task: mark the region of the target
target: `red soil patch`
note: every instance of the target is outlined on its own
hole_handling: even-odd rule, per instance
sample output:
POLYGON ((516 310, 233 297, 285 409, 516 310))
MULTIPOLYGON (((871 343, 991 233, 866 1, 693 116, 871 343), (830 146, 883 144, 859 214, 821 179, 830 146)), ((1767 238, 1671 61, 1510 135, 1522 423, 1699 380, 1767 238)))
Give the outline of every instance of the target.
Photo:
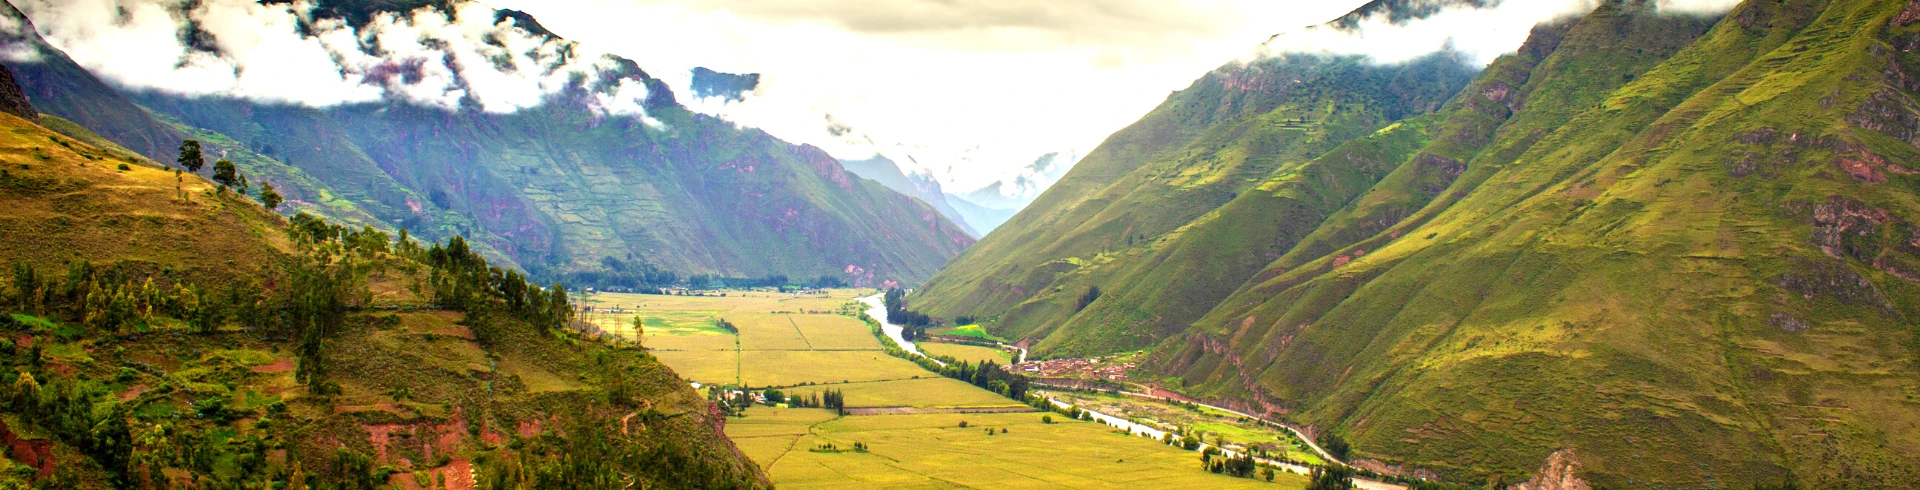
POLYGON ((123 402, 130 401, 150 390, 150 388, 143 384, 137 384, 118 394, 119 400, 123 402))
POLYGON ((52 453, 52 441, 43 439, 29 440, 21 438, 11 430, 4 422, 0 422, 0 443, 4 443, 8 457, 20 463, 37 469, 35 479, 43 479, 50 475, 56 465, 52 453))
POLYGON ((275 362, 263 365, 248 368, 255 373, 279 373, 291 371, 295 369, 295 364, 289 359, 278 359, 275 362))
POLYGON ((375 463, 387 463, 387 450, 391 440, 391 435, 394 431, 410 429, 409 426, 389 424, 383 425, 363 425, 362 427, 369 432, 369 443, 374 447, 376 454, 375 463))

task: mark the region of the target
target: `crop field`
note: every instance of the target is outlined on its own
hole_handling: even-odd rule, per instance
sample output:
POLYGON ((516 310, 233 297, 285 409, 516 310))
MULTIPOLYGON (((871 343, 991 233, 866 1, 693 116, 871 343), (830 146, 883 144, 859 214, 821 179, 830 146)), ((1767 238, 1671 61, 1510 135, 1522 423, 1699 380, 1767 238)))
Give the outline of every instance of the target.
POLYGON ((1018 402, 978 388, 965 382, 926 373, 919 379, 815 385, 784 390, 789 394, 811 395, 827 389, 839 390, 846 398, 848 408, 886 407, 929 407, 936 408, 1024 406, 1018 402))
POLYGON ((857 309, 848 305, 865 291, 834 290, 822 295, 797 295, 767 292, 728 292, 726 296, 675 296, 604 293, 587 296, 582 302, 595 308, 582 316, 607 331, 632 339, 632 319, 641 318, 644 328, 642 344, 685 379, 710 384, 737 384, 754 387, 791 386, 806 383, 867 382, 939 377, 907 361, 887 356, 864 322, 840 313, 857 309), (723 319, 739 330, 737 335, 718 326, 723 319))
POLYGON ((1064 401, 1101 412, 1136 420, 1187 428, 1207 441, 1211 441, 1217 436, 1231 444, 1273 444, 1286 451, 1287 459, 1321 465, 1323 460, 1285 428, 1271 427, 1232 414, 1203 407, 1192 409, 1171 405, 1165 402, 1117 395, 1072 392, 1052 394, 1064 401))
POLYGON ((1300 488, 1305 477, 1281 472, 1275 483, 1217 475, 1200 470, 1196 453, 1177 450, 1145 438, 1124 436, 1109 426, 1052 416, 1056 423, 1042 424, 1040 413, 992 414, 938 414, 837 417, 827 410, 753 407, 745 418, 729 419, 726 432, 749 457, 763 466, 780 488, 1121 488, 1300 488), (855 442, 868 446, 868 452, 852 451, 855 442), (830 443, 838 450, 820 449, 830 443))
POLYGON ((946 356, 973 363, 982 363, 989 360, 1002 365, 1012 362, 1012 356, 1007 352, 995 348, 958 344, 931 342, 922 342, 917 345, 924 351, 934 356, 946 356))
MULTIPOLYGON (((747 456, 763 467, 779 488, 1107 488, 1127 486, 1154 488, 1297 488, 1305 484, 1301 476, 1282 474, 1275 484, 1208 473, 1200 469, 1197 454, 1138 437, 1126 437, 1110 427, 1040 412, 985 414, 840 415, 825 409, 796 409, 753 406, 744 417, 727 419, 726 433, 747 456), (853 442, 872 446, 868 453, 852 451, 853 442), (1056 423, 1042 424, 1041 416, 1050 416, 1056 423)), ((780 388, 789 395, 813 396, 831 388, 844 394, 847 408, 907 407, 926 410, 1023 406, 1018 402, 960 381, 941 377, 912 363, 886 354, 863 322, 839 313, 860 294, 854 291, 834 291, 825 296, 800 298, 770 293, 732 293, 726 297, 597 294, 583 301, 596 309, 585 319, 631 339, 631 322, 637 315, 645 323, 643 342, 651 353, 685 379, 711 384, 780 388), (716 326, 722 318, 739 330, 737 335, 716 326)), ((993 348, 928 343, 922 348, 961 359, 1007 361, 1008 355, 993 348)), ((557 389, 565 381, 532 372, 519 374, 533 388, 557 389)), ((521 365, 502 365, 502 371, 520 371, 521 365)))

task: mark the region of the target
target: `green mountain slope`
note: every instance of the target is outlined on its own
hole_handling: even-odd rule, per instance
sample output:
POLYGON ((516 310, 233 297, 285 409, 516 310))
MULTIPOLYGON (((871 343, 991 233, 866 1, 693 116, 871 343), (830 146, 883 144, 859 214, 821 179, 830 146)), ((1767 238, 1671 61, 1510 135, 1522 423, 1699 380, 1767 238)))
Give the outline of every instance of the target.
POLYGON ((1455 482, 1518 481, 1550 459, 1599 488, 1742 486, 1795 481, 1814 488, 1902 488, 1920 473, 1920 337, 1912 319, 1920 307, 1919 236, 1909 224, 1920 208, 1914 162, 1920 150, 1920 3, 1861 0, 1755 0, 1720 18, 1657 14, 1651 2, 1607 1, 1588 16, 1538 28, 1521 51, 1494 62, 1436 112, 1409 111, 1336 144, 1311 149, 1256 147, 1245 158, 1283 160, 1216 202, 1182 199, 1138 175, 1158 163, 1163 176, 1214 175, 1212 161, 1165 157, 1207 139, 1172 138, 1236 127, 1205 118, 1173 119, 1168 112, 1240 114, 1234 99, 1173 99, 1110 141, 1033 206, 962 255, 912 300, 935 316, 979 316, 1000 336, 1033 338, 1043 354, 1097 354, 1150 346, 1141 378, 1220 404, 1281 418, 1352 441, 1356 463, 1382 472, 1435 475, 1455 482))
POLYGON ((0 458, 0 488, 477 488, 765 488, 767 479, 721 433, 724 416, 670 370, 639 349, 598 341, 552 325, 565 317, 525 302, 550 292, 527 288, 458 247, 431 248, 272 214, 250 199, 119 150, 97 148, 8 114, 0 114, 0 207, 0 261, 11 271, 0 292, 0 433, 9 444, 7 458, 0 458))
MULTIPOLYGON (((1918 210, 1904 161, 1914 159, 1911 55, 1888 43, 1913 38, 1897 3, 1862 1, 1744 3, 1693 43, 1682 18, 1650 16, 1639 7, 1611 3, 1580 21, 1521 89, 1525 102, 1478 150, 1457 154, 1464 167, 1448 193, 1372 236, 1333 220, 1316 233, 1330 239, 1278 261, 1153 355, 1153 368, 1184 389, 1343 435, 1375 466, 1430 470, 1459 480, 1526 473, 1558 450, 1577 455, 1583 478, 1608 487, 1773 483, 1794 478, 1816 487, 1896 488, 1920 474, 1915 333, 1910 319, 1920 300, 1909 264, 1916 250, 1905 218, 1918 210), (1662 62, 1660 50, 1686 45, 1662 62)), ((1369 194, 1410 193, 1381 186, 1369 194)))
POLYGON ((1193 236, 1187 228, 1244 195, 1264 192, 1304 215, 1325 215, 1381 177, 1399 159, 1380 155, 1417 147, 1429 124, 1423 121, 1380 132, 1396 120, 1435 110, 1469 81, 1470 68, 1443 53, 1404 64, 1381 66, 1356 57, 1294 56, 1220 68, 1174 95, 1142 120, 1108 138, 1030 206, 960 256, 929 283, 915 305, 939 316, 975 315, 992 318, 989 327, 1004 338, 1045 337, 1041 351, 1106 352, 1145 346, 1177 332, 1245 280, 1245 276, 1274 258, 1319 219, 1296 221, 1260 217, 1259 230, 1234 230, 1225 235, 1193 236), (1095 286, 1123 295, 1096 303, 1079 316, 1076 299, 1095 286), (1315 159, 1349 142, 1366 137, 1374 140, 1323 160, 1315 159))
MULTIPOLYGON (((973 241, 967 233, 927 205, 851 175, 824 152, 683 109, 664 84, 622 59, 601 76, 646 84, 648 115, 664 124, 656 128, 627 117, 611 117, 595 107, 611 82, 580 84, 548 96, 542 105, 510 114, 487 113, 472 107, 451 111, 395 102, 321 108, 264 104, 216 97, 190 98, 155 92, 96 97, 46 88, 95 80, 82 70, 49 71, 37 62, 10 62, 23 73, 49 72, 50 77, 22 78, 30 93, 50 92, 50 113, 81 123, 114 142, 142 141, 142 132, 95 124, 63 107, 79 104, 101 104, 152 120, 168 132, 216 139, 220 148, 262 178, 293 191, 294 206, 345 222, 373 222, 383 229, 405 228, 424 239, 465 235, 490 256, 545 276, 604 271, 611 260, 687 275, 826 277, 852 284, 916 283, 930 277, 938 266, 973 241)), ((321 14, 363 20, 373 13, 419 7, 422 2, 323 2, 321 14)), ((525 14, 501 10, 496 20, 564 44, 525 14)), ((56 51, 29 35, 36 49, 56 51)), ((171 152, 177 137, 160 152, 171 152)))

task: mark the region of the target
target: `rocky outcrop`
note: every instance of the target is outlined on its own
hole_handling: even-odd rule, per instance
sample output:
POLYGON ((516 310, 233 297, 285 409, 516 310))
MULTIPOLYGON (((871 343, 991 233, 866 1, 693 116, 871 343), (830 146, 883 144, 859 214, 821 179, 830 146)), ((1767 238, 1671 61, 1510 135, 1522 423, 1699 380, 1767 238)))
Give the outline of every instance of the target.
POLYGON ((38 113, 32 106, 24 92, 16 83, 11 71, 0 65, 0 111, 20 117, 29 121, 38 121, 38 113))
POLYGON ((1535 475, 1527 481, 1513 487, 1514 490, 1592 490, 1591 486, 1577 475, 1582 468, 1572 449, 1564 449, 1551 454, 1535 475))

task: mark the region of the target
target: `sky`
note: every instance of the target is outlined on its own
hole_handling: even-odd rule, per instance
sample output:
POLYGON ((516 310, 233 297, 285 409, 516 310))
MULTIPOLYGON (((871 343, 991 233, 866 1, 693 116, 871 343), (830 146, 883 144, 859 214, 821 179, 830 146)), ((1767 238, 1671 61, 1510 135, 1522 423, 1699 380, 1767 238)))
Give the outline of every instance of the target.
MULTIPOLYGON (((88 69, 122 86, 192 95, 215 95, 320 107, 393 98, 452 109, 473 99, 481 110, 505 113, 533 106, 577 76, 594 76, 613 54, 633 60, 652 75, 666 80, 688 107, 853 161, 883 154, 910 171, 931 174, 953 195, 1001 182, 1003 193, 1030 199, 1070 166, 1035 164, 1049 154, 1071 162, 1214 67, 1284 52, 1359 54, 1390 63, 1449 47, 1482 64, 1517 48, 1535 24, 1592 9, 1594 0, 1496 0, 1399 25, 1372 19, 1353 32, 1314 27, 1358 7, 1364 0, 490 0, 460 3, 453 17, 426 10, 384 15, 361 27, 311 17, 311 0, 268 6, 249 0, 10 0, 32 19, 40 34, 88 69), (694 99, 688 87, 693 67, 761 75, 759 88, 742 100, 694 99), (548 39, 493 20, 492 8, 524 10, 565 41, 548 39), (185 45, 180 34, 189 23, 208 33, 200 46, 185 45)), ((598 99, 597 110, 658 125, 641 106, 647 87, 626 81, 598 99)), ((1661 0, 1661 9, 1676 13, 1722 13, 1738 0, 1661 0)))
POLYGON ((1045 154, 1084 155, 1108 135, 1135 120, 1209 70, 1246 55, 1275 33, 1323 22, 1351 10, 1363 0, 1055 0, 1024 2, 989 0, 489 0, 496 6, 528 11, 555 33, 629 57, 678 88, 686 86, 689 68, 697 65, 724 72, 762 74, 760 89, 741 102, 682 99, 692 108, 765 130, 786 140, 814 144, 843 159, 863 159, 879 153, 912 171, 932 173, 949 192, 960 193, 1005 180, 1004 191, 1034 194, 1067 168, 1029 169, 1045 154), (838 135, 828 129, 833 122, 851 130, 838 135))

